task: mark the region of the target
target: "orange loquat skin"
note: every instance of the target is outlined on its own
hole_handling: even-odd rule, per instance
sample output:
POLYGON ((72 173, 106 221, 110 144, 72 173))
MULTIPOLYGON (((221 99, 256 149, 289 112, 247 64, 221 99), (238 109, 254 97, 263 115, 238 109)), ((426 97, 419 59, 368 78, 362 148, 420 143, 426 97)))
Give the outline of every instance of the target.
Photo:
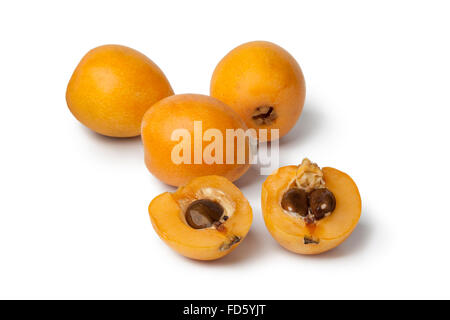
POLYGON ((248 202, 242 193, 235 185, 225 178, 220 176, 203 176, 192 180, 191 182, 172 193, 165 192, 152 200, 148 209, 152 224, 155 230, 161 239, 174 250, 186 257, 198 260, 212 260, 220 258, 228 254, 232 251, 240 244, 247 234, 250 228, 252 221, 252 210, 248 202), (212 188, 224 193, 233 203, 235 211, 229 219, 224 222, 220 231, 214 228, 202 229, 195 229, 190 227, 186 222, 182 208, 194 201, 199 199, 198 191, 205 188, 212 188), (235 236, 239 237, 240 241, 229 246, 230 242, 235 236))
MULTIPOLYGON (((209 129, 219 130, 225 141, 227 129, 247 129, 246 125, 234 111, 222 102, 212 97, 195 94, 181 94, 166 98, 153 105, 144 116, 142 123, 142 139, 144 147, 146 165, 149 171, 160 180, 170 185, 177 186, 184 185, 194 178, 206 175, 219 175, 234 181, 243 175, 248 169, 250 164, 247 156, 244 163, 238 163, 237 155, 239 151, 248 155, 249 151, 249 142, 247 138, 243 144, 234 143, 234 158, 233 163, 226 163, 226 142, 223 141, 222 150, 222 163, 205 163, 203 156, 200 163, 195 164, 194 145, 195 136, 194 131, 194 121, 201 121, 202 129, 201 136, 209 129), (177 163, 173 161, 172 152, 185 138, 172 139, 172 135, 176 129, 185 129, 189 132, 190 140, 190 153, 189 157, 190 163, 177 163)), ((203 141, 201 146, 202 156, 211 141, 203 141)))
POLYGON ((82 59, 76 68, 69 82, 66 93, 67 105, 74 116, 87 127, 100 134, 113 137, 131 137, 140 135, 141 120, 145 112, 157 101, 173 94, 173 90, 164 74, 156 64, 147 57, 134 49, 118 45, 105 45, 90 50, 82 59))
POLYGON ((267 178, 262 187, 262 197, 261 201, 263 214, 266 226, 271 234, 279 244, 288 250, 301 254, 319 254, 325 252, 334 248, 343 242, 352 232, 356 226, 359 220, 361 212, 361 200, 358 188, 350 176, 334 168, 326 167, 322 169, 326 186, 334 195, 336 199, 336 208, 330 215, 318 221, 313 225, 307 225, 304 220, 285 213, 280 204, 282 196, 294 179, 297 171, 297 166, 286 166, 279 169, 267 178), (319 242, 305 244, 305 237, 319 242))
MULTIPOLYGON (((244 120, 249 128, 260 129, 279 129, 279 137, 285 136, 298 120, 303 108, 306 90, 304 77, 301 68, 294 58, 284 49, 272 43, 264 41, 255 41, 240 45, 227 54, 217 65, 212 76, 210 87, 210 95, 224 102, 234 109, 244 120), (273 107, 273 113, 274 119, 262 124, 254 119, 255 111, 261 107, 273 107)), ((259 141, 276 139, 268 131, 267 140, 259 134, 259 141)))

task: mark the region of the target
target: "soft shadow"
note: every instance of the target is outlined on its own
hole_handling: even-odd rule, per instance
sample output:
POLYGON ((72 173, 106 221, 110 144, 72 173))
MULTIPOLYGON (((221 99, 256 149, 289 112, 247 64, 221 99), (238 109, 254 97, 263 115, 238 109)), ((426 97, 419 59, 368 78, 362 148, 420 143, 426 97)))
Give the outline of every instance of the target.
POLYGON ((81 129, 85 132, 84 133, 89 136, 89 138, 99 143, 106 145, 110 145, 137 144, 141 145, 141 138, 140 136, 124 138, 111 137, 103 135, 102 135, 87 128, 81 125, 81 129))
POLYGON ((124 162, 128 161, 139 162, 144 162, 143 157, 143 148, 140 136, 127 138, 120 138, 110 137, 102 135, 83 127, 82 130, 86 137, 86 142, 84 145, 88 151, 98 157, 106 157, 112 162, 124 162))
POLYGON ((263 235, 259 232, 254 230, 250 230, 250 231, 242 242, 234 251, 230 253, 226 256, 217 260, 207 261, 200 261, 194 260, 187 258, 183 258, 194 264, 213 266, 225 266, 232 265, 240 263, 253 261, 256 259, 260 259, 264 255, 263 244, 262 246, 263 239, 263 235))
POLYGON ((259 165, 254 164, 256 165, 252 165, 244 175, 234 182, 235 185, 239 188, 244 188, 248 186, 254 185, 256 184, 261 185, 264 180, 265 180, 267 176, 261 175, 259 165))
POLYGON ((314 106, 310 104, 306 104, 300 117, 296 124, 287 135, 280 139, 280 146, 287 145, 291 143, 298 143, 299 140, 306 140, 310 136, 321 130, 322 119, 320 119, 324 116, 320 114, 314 106))
MULTIPOLYGON (((150 181, 152 185, 157 186, 157 187, 159 190, 163 190, 169 192, 174 192, 179 188, 168 184, 167 184, 159 179, 149 172, 148 176, 150 181)), ((145 168, 145 163, 144 166, 145 168)))
POLYGON ((320 259, 340 258, 355 254, 359 252, 364 250, 367 246, 373 233, 373 224, 370 224, 366 221, 361 221, 357 226, 351 235, 340 245, 336 248, 318 256, 316 256, 320 259))
MULTIPOLYGON (((368 245, 371 240, 373 233, 373 226, 375 225, 366 219, 364 221, 360 221, 350 236, 341 244, 335 248, 327 252, 316 255, 301 255, 302 260, 303 259, 319 260, 336 259, 343 258, 352 255, 357 254, 362 251, 366 250, 368 245)), ((298 257, 299 255, 290 251, 285 250, 286 254, 298 257)))

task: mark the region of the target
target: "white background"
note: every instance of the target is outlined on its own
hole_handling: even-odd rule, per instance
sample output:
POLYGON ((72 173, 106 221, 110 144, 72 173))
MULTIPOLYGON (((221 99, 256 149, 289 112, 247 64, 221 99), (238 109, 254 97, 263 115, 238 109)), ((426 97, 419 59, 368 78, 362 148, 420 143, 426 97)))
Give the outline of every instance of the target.
POLYGON ((449 172, 450 80, 449 5, 446 1, 232 1, 5 1, 0 3, 0 162, 0 298, 269 298, 277 299, 340 298, 450 298, 449 211, 449 172), (296 57, 304 72, 307 85, 307 97, 304 111, 296 127, 281 142, 281 165, 298 164, 305 155, 323 166, 332 166, 349 173, 359 186, 363 202, 362 217, 352 236, 340 247, 323 255, 311 257, 292 254, 279 246, 265 229, 260 210, 260 187, 265 178, 253 168, 237 183, 253 206, 254 220, 250 234, 238 249, 224 259, 213 262, 198 262, 186 259, 171 250, 155 235, 146 208, 153 197, 171 188, 159 182, 145 168, 140 139, 111 139, 91 132, 75 120, 65 104, 65 88, 74 68, 88 50, 99 45, 113 43, 130 46, 146 54, 162 68, 177 93, 208 93, 210 76, 217 62, 236 45, 253 40, 267 40, 279 44, 296 57))

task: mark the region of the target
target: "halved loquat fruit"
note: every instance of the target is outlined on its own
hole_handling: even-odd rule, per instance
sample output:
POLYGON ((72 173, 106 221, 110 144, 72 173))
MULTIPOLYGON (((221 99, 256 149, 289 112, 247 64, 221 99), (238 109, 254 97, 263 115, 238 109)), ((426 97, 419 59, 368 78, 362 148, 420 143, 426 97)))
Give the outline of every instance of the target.
POLYGON ((262 188, 262 210, 266 226, 274 238, 285 248, 293 252, 301 254, 318 254, 334 248, 344 241, 352 232, 358 223, 361 212, 361 200, 358 188, 350 176, 334 168, 326 167, 321 169, 315 164, 306 159, 298 166, 287 166, 280 168, 266 179, 262 188))
POLYGON ((238 188, 226 178, 219 176, 205 176, 196 178, 173 193, 166 192, 158 196, 151 201, 148 210, 154 229, 162 240, 173 249, 186 257, 199 260, 212 260, 220 258, 228 254, 240 244, 247 234, 252 222, 252 210, 247 200, 238 188))

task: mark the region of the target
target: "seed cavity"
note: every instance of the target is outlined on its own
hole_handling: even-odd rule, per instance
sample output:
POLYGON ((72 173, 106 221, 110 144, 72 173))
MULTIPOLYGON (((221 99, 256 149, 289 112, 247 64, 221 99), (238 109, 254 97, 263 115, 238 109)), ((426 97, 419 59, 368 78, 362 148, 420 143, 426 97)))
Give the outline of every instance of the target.
POLYGON ((188 197, 177 200, 180 207, 183 220, 191 227, 195 229, 200 229, 211 228, 223 233, 227 233, 225 222, 232 218, 236 209, 236 205, 232 198, 219 189, 208 187, 198 189, 193 197, 188 197))
POLYGON ((295 178, 288 189, 284 194, 281 200, 281 207, 288 213, 294 213, 301 217, 308 224, 313 224, 317 221, 329 215, 335 210, 336 204, 336 200, 333 194, 326 186, 322 170, 316 163, 312 163, 309 159, 304 158, 302 162, 298 167, 295 178))
POLYGON ((296 177, 295 182, 298 188, 305 190, 307 192, 317 189, 325 187, 325 182, 323 177, 323 173, 320 168, 316 163, 312 163, 309 159, 305 158, 299 166, 296 173, 296 177))
POLYGON ((214 201, 207 199, 201 199, 195 201, 190 204, 186 210, 185 215, 186 221, 191 228, 197 229, 201 229, 208 228, 212 227, 215 223, 219 222, 224 212, 224 208, 218 203, 214 201))
POLYGON ((269 125, 274 122, 277 118, 277 115, 275 111, 273 106, 261 106, 256 108, 252 116, 253 121, 258 125, 269 125))
POLYGON ((309 193, 302 189, 296 187, 292 187, 285 192, 281 200, 281 206, 286 212, 295 214, 304 220, 308 224, 312 224, 319 220, 320 220, 331 214, 335 210, 336 204, 336 200, 332 192, 326 188, 315 189, 309 193))
POLYGON ((317 221, 322 219, 329 215, 335 210, 336 204, 336 200, 333 194, 326 186, 322 170, 316 163, 313 163, 305 157, 297 169, 295 178, 292 182, 283 196, 281 200, 281 207, 288 213, 295 213, 303 219, 306 224, 313 224, 317 221))
POLYGON ((196 199, 207 199, 219 203, 224 209, 223 220, 225 221, 233 216, 235 209, 236 205, 232 198, 230 197, 222 191, 218 189, 209 187, 204 187, 206 188, 202 188, 196 192, 196 199))

